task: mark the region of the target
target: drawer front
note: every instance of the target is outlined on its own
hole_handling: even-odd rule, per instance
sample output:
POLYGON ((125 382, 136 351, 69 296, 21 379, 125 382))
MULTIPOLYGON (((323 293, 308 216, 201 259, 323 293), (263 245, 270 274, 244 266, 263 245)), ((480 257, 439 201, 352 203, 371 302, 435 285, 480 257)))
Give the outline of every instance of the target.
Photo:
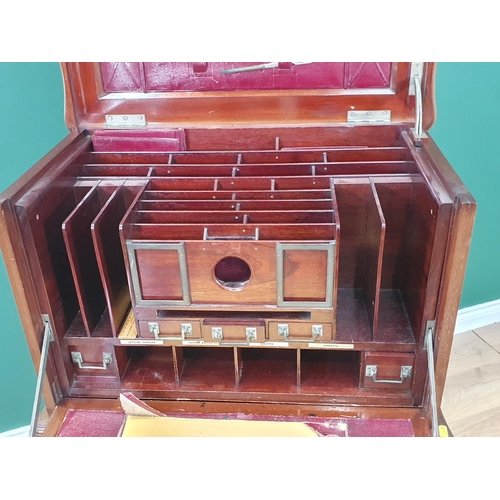
POLYGON ((201 338, 201 334, 200 321, 196 320, 177 321, 169 320, 161 320, 152 322, 144 321, 139 321, 139 336, 142 338, 159 339, 170 340, 197 339, 201 338))
POLYGON ((328 323, 298 322, 284 323, 286 322, 269 322, 269 340, 273 341, 308 342, 328 342, 333 340, 333 329, 332 324, 328 323))
POLYGON ((69 345, 68 347, 70 358, 75 375, 92 375, 104 377, 110 376, 115 377, 118 375, 118 370, 114 347, 113 345, 100 345, 96 346, 88 345, 69 345))
POLYGON ((361 382, 361 387, 368 388, 402 389, 407 390, 411 389, 413 379, 414 365, 414 355, 411 353, 401 353, 365 352, 362 357, 360 378, 361 382))
POLYGON ((227 324, 210 320, 211 321, 205 321, 202 327, 203 339, 208 342, 218 342, 222 345, 244 345, 259 342, 265 342, 265 325, 264 321, 246 322, 243 324, 227 324))

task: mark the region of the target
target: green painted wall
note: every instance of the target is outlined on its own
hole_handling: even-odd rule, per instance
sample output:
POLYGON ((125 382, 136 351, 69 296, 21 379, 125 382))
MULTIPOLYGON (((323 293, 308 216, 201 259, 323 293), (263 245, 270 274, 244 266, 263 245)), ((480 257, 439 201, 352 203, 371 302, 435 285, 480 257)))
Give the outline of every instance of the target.
MULTIPOLYGON (((500 86, 500 63, 442 63, 438 65, 436 87, 438 118, 431 132, 439 146, 478 201, 479 207, 461 306, 466 307, 500 298, 500 197, 498 193, 500 186, 500 161, 496 148, 500 135, 500 98, 497 91, 500 86)), ((59 65, 55 63, 0 63, 0 192, 5 189, 67 134, 63 118, 63 88, 59 65)), ((29 424, 35 384, 35 374, 3 262, 0 265, 0 339, 0 432, 29 424)))
MULTIPOLYGON (((63 89, 62 76, 58 63, 0 63, 0 192, 6 188, 68 134, 64 122, 63 89)), ((3 259, 0 260, 0 432, 29 424, 36 380, 35 373, 7 275, 3 259)))
POLYGON ((500 114, 500 63, 440 63, 437 68, 436 94, 437 104, 437 122, 430 132, 440 148, 478 202, 477 214, 461 303, 462 308, 494 300, 500 298, 500 122, 497 118, 500 114))

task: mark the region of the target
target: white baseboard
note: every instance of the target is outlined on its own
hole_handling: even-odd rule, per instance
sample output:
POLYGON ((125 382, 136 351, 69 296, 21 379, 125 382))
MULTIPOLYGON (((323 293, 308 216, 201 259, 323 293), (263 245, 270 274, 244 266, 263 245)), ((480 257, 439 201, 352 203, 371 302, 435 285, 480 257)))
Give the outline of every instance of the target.
POLYGON ((26 426, 14 429, 1 433, 0 434, 0 438, 7 437, 27 437, 29 436, 29 432, 30 426, 26 426))
POLYGON ((461 309, 458 312, 457 320, 454 334, 461 333, 495 323, 500 321, 500 299, 493 301, 461 309))
MULTIPOLYGON (((456 323, 454 334, 462 333, 474 329, 489 325, 500 321, 500 299, 497 300, 465 308, 459 310, 456 323)), ((29 426, 27 426, 0 433, 0 438, 5 437, 28 437, 29 430, 29 426)))

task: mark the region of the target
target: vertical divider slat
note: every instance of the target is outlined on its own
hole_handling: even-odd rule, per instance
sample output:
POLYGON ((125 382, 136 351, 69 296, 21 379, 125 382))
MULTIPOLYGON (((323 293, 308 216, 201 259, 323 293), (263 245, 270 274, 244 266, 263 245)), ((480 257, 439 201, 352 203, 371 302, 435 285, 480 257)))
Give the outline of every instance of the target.
POLYGON ((174 374, 176 383, 178 384, 181 382, 182 374, 184 366, 184 349, 183 347, 172 345, 172 354, 174 374))
POLYGON ((242 370, 242 348, 240 347, 233 347, 234 361, 235 384, 235 386, 239 386, 240 378, 241 380, 242 370))
POLYGON ((378 334, 378 320, 383 257, 386 225, 385 220, 373 179, 370 179, 370 193, 367 200, 368 206, 366 237, 366 243, 364 269, 364 295, 373 337, 374 341, 378 334))
POLYGON ((331 206, 333 213, 333 219, 335 239, 335 256, 334 267, 333 290, 332 302, 333 306, 333 313, 332 322, 333 328, 332 339, 336 338, 337 325, 336 316, 337 308, 338 286, 340 246, 341 227, 334 179, 330 179, 331 202, 331 206))
POLYGON ((86 195, 62 224, 62 231, 79 303, 81 315, 87 336, 91 336, 96 328, 106 309, 106 301, 93 242, 91 228, 93 222, 107 200, 116 189, 116 186, 105 186, 96 185, 86 195))
POLYGON ((297 387, 300 387, 301 385, 301 349, 299 348, 296 349, 297 355, 296 353, 297 365, 297 387))
POLYGON ((116 189, 92 222, 91 227, 92 238, 99 271, 110 318, 113 338, 117 336, 120 326, 130 306, 130 296, 119 231, 119 225, 128 208, 124 194, 124 190, 121 186, 116 189))

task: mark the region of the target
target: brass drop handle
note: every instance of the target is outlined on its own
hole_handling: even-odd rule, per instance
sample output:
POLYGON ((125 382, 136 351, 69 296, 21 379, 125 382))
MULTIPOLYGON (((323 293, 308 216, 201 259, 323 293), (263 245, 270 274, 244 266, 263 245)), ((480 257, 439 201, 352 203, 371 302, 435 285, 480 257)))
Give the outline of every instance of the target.
POLYGON ((257 340, 257 328, 253 327, 246 327, 246 341, 241 342, 237 341, 223 341, 223 331, 222 327, 212 327, 212 338, 218 340, 220 345, 241 346, 245 346, 249 345, 251 340, 257 340))
POLYGON ((404 383, 404 380, 411 377, 412 373, 412 366, 401 366, 400 378, 399 380, 377 379, 377 365, 366 365, 365 377, 372 377, 373 382, 377 383, 400 384, 404 383))
POLYGON ((286 342, 315 342, 317 338, 323 337, 323 325, 312 325, 311 330, 311 338, 300 338, 290 337, 289 324, 278 324, 278 336, 283 336, 286 342))
POLYGON ((159 323, 155 322, 148 322, 148 327, 149 333, 153 334, 157 340, 185 340, 185 336, 193 336, 193 328, 191 323, 181 323, 181 329, 180 336, 170 336, 160 335, 160 327, 159 323))
POLYGON ((81 352, 71 352, 72 361, 78 364, 79 369, 96 370, 106 370, 109 364, 113 363, 112 353, 103 353, 102 358, 103 358, 103 362, 102 366, 96 365, 84 364, 83 358, 81 352))

